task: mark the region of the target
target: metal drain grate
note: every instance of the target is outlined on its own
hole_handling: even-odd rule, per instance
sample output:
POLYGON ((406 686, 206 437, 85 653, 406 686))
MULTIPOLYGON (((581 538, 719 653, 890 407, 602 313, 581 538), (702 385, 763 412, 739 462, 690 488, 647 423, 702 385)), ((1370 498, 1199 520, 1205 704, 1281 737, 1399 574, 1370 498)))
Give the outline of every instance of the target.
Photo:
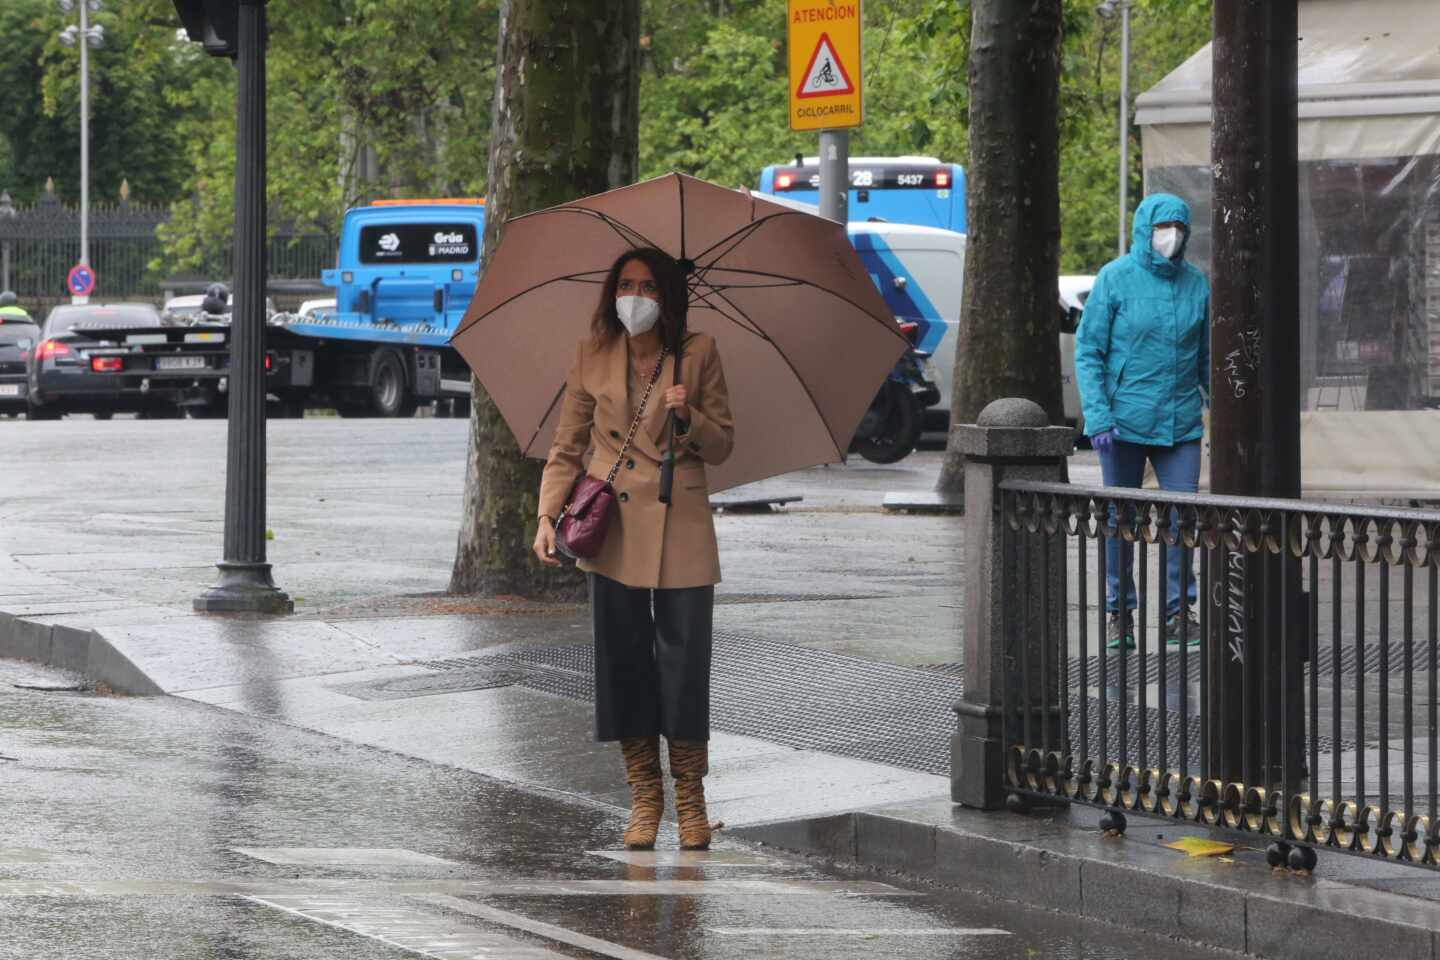
POLYGON ((777 593, 773 594, 717 594, 714 601, 716 605, 735 605, 777 603, 845 601, 884 599, 884 595, 818 594, 777 593))
MULTIPOLYGON (((711 719, 715 730, 754 737, 799 749, 809 749, 939 774, 949 773, 950 737, 956 725, 952 708, 963 690, 960 680, 936 672, 890 665, 784 643, 725 633, 715 633, 712 664, 711 719)), ((460 671, 496 661, 539 669, 519 681, 523 686, 575 699, 593 701, 593 651, 587 646, 522 650, 485 657, 464 657, 429 662, 423 665, 438 671, 460 671)))
POLYGON ((427 674, 413 675, 336 686, 331 689, 358 699, 375 701, 394 700, 475 690, 498 688, 517 684, 533 672, 524 666, 493 663, 493 657, 491 663, 427 674))
MULTIPOLYGON (((782 744, 942 775, 950 772, 950 738, 956 727, 953 706, 963 694, 963 666, 955 663, 909 667, 895 666, 773 641, 717 632, 714 639, 711 718, 714 729, 782 744)), ((467 672, 497 662, 530 668, 518 683, 528 688, 587 702, 594 701, 592 649, 586 645, 437 660, 423 664, 437 671, 467 672)), ((1143 727, 1150 757, 1158 758, 1160 711, 1151 705, 1142 713, 1132 702, 1127 725, 1128 757, 1139 758, 1143 727)), ((1173 764, 1179 757, 1181 715, 1167 709, 1168 754, 1173 764)), ((1198 767, 1201 742, 1198 717, 1188 717, 1191 766, 1198 767)), ((1119 743, 1119 703, 1111 700, 1108 718, 1108 743, 1119 743)), ((1087 705, 1092 744, 1099 742, 1099 703, 1092 696, 1087 705)), ((1079 741, 1079 704, 1072 699, 1070 738, 1079 741)), ((1320 750, 1331 749, 1329 738, 1321 738, 1320 750)))

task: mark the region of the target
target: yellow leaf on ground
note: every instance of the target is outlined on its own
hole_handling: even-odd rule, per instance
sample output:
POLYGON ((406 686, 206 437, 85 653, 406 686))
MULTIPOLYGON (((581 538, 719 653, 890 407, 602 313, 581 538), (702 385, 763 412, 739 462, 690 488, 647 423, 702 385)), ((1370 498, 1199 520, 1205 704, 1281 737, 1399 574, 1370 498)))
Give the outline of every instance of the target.
POLYGON ((1231 853, 1234 849, 1233 844, 1199 837, 1185 837, 1164 845, 1168 848, 1175 849, 1186 853, 1192 857, 1212 857, 1231 853))

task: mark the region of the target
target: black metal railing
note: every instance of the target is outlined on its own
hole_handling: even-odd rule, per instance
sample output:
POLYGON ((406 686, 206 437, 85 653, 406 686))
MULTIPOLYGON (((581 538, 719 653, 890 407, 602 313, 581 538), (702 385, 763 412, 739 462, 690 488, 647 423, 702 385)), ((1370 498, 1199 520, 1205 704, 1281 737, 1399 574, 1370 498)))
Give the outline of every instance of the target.
POLYGON ((1437 804, 1437 631, 1440 513, 1009 481, 1001 484, 1004 644, 1008 681, 1002 685, 1001 722, 1006 788, 1021 797, 1061 798, 1107 809, 1106 824, 1123 830, 1125 811, 1167 817, 1264 837, 1293 865, 1313 866, 1314 848, 1325 847, 1436 866, 1440 832, 1437 804), (1127 572, 1135 578, 1134 611, 1123 590, 1127 572), (1198 621, 1183 615, 1194 584, 1198 621), (1166 570, 1178 553, 1174 588, 1166 570))
MULTIPOLYGON (((35 204, 0 206, 0 252, 9 266, 8 282, 26 308, 39 316, 70 297, 64 285, 67 273, 80 257, 79 208, 63 204, 48 191, 35 204)), ((95 298, 109 300, 161 300, 164 282, 176 266, 168 261, 157 231, 172 215, 168 205, 121 202, 92 204, 89 220, 91 262, 98 279, 95 298)), ((266 261, 269 277, 318 281, 321 271, 335 264, 336 237, 282 223, 273 225, 267 241, 266 261)), ((232 242, 227 236, 213 243, 194 272, 198 278, 209 281, 229 279, 233 269, 232 242)))

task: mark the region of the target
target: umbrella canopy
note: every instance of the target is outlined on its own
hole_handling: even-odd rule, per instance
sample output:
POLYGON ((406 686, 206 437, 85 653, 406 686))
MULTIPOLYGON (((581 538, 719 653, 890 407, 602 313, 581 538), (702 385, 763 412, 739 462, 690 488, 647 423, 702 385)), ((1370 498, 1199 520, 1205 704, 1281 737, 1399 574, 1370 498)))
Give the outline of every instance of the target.
POLYGON ((847 239, 844 225, 680 174, 669 175, 509 220, 452 342, 482 382, 527 456, 545 458, 551 443, 576 342, 587 336, 607 272, 622 252, 649 245, 666 251, 688 270, 689 329, 713 335, 723 364, 735 423, 735 446, 729 461, 707 470, 711 492, 813 465, 843 460, 858 423, 893 365, 909 345, 847 239))

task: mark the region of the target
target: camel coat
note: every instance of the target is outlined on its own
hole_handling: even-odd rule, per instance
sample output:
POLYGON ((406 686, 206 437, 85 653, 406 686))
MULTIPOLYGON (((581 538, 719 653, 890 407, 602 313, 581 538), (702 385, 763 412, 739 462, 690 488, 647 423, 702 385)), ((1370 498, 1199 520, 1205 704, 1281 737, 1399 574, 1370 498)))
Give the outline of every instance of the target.
MULTIPOLYGON (((721 581, 718 554, 704 465, 724 463, 733 448, 733 424, 721 362, 713 337, 693 332, 684 341, 681 378, 689 396, 690 420, 687 432, 678 434, 672 502, 668 507, 658 501, 660 463, 666 439, 663 391, 673 384, 673 356, 667 357, 634 440, 614 480, 617 502, 600 554, 578 566, 631 587, 672 589, 712 585, 721 581)), ((629 358, 624 335, 598 349, 588 337, 580 343, 567 381, 555 438, 543 472, 538 514, 558 519, 581 469, 603 481, 614 464, 632 421, 627 392, 629 358)))

